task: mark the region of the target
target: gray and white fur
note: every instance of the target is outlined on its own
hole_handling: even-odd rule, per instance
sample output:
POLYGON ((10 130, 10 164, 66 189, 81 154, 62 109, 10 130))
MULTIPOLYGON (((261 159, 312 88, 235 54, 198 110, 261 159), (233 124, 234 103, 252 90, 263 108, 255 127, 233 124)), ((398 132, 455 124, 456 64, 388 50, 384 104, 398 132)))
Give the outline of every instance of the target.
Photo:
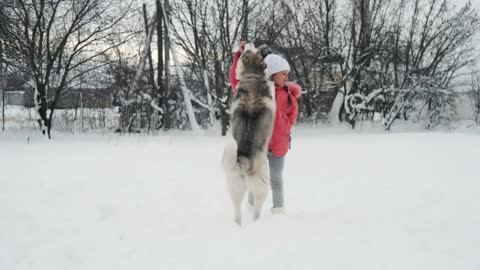
POLYGON ((273 82, 267 78, 265 71, 266 66, 261 53, 251 45, 247 44, 245 51, 239 60, 236 70, 236 76, 239 81, 237 85, 237 93, 233 100, 231 108, 231 127, 224 153, 222 166, 227 178, 229 192, 233 203, 235 222, 241 225, 241 203, 246 192, 252 192, 254 199, 254 219, 257 220, 260 216, 261 210, 270 189, 270 179, 267 155, 269 140, 272 134, 275 114, 275 90, 273 82))

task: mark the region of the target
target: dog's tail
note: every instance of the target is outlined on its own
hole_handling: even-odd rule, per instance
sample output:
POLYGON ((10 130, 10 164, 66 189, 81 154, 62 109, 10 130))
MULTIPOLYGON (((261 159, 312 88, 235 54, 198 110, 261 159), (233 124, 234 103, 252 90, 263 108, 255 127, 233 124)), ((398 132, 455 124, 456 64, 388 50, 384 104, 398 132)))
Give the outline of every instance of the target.
POLYGON ((235 140, 231 137, 229 137, 225 145, 222 162, 222 168, 225 173, 230 174, 235 172, 239 172, 240 170, 239 164, 237 158, 237 152, 238 146, 235 140))
POLYGON ((242 174, 246 172, 250 167, 250 161, 246 158, 241 156, 239 157, 237 152, 238 148, 237 142, 231 137, 226 141, 222 162, 222 168, 225 173, 230 174, 242 174))

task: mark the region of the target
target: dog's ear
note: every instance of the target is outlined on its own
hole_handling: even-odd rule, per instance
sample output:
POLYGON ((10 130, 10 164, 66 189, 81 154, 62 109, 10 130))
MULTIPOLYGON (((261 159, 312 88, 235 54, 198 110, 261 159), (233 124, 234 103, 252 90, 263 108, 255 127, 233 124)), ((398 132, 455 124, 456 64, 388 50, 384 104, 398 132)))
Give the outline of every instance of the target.
POLYGON ((264 71, 267 67, 266 63, 263 61, 261 61, 260 66, 264 71))
POLYGON ((244 50, 247 51, 247 50, 251 50, 255 49, 255 47, 253 43, 252 42, 248 42, 245 46, 244 50))
POLYGON ((259 53, 261 54, 262 58, 264 58, 268 55, 274 52, 272 50, 269 46, 265 44, 263 45, 262 45, 257 48, 259 53))

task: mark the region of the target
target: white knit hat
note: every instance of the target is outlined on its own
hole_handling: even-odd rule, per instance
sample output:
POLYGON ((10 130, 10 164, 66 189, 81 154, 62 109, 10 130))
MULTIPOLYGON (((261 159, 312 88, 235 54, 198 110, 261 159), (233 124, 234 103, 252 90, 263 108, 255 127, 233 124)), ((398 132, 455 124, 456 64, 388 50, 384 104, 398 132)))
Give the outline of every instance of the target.
POLYGON ((288 63, 285 59, 278 55, 274 54, 270 54, 265 57, 264 62, 266 63, 267 67, 266 73, 268 77, 269 77, 274 74, 281 71, 290 71, 290 67, 288 63))

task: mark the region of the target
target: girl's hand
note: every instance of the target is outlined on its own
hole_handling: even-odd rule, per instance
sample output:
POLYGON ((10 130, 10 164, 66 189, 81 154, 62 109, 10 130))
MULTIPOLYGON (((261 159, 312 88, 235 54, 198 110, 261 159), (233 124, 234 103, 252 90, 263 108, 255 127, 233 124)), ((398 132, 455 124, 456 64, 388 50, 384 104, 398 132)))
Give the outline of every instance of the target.
POLYGON ((243 54, 245 47, 245 45, 249 42, 245 40, 241 40, 243 41, 240 41, 240 52, 243 54))

